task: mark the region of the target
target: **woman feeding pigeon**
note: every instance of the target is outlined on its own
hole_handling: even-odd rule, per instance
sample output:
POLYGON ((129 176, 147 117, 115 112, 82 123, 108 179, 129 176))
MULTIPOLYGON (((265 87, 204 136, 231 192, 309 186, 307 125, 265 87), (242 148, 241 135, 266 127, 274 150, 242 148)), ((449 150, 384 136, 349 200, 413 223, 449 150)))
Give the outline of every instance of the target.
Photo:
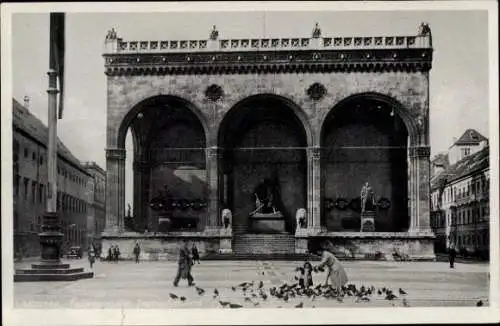
MULTIPOLYGON (((328 285, 328 280, 330 280, 334 288, 340 288, 346 284, 347 284, 348 280, 347 274, 337 258, 325 247, 323 248, 318 248, 317 252, 321 254, 322 258, 320 263, 316 266, 314 268, 315 271, 322 271, 325 266, 327 269, 327 274, 325 282, 325 286, 328 285)), ((333 247, 330 243, 328 247, 333 247)))

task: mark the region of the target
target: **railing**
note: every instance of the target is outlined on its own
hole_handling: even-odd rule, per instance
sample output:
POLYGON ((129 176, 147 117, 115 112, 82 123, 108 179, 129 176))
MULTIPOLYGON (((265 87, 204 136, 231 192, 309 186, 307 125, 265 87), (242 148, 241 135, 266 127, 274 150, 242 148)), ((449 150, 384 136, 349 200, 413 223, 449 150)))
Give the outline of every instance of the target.
POLYGON ((349 49, 394 49, 417 48, 431 48, 430 36, 397 36, 375 37, 335 37, 313 38, 276 38, 254 39, 231 39, 209 40, 173 40, 151 41, 124 41, 120 38, 106 40, 106 47, 105 52, 110 53, 138 53, 183 52, 235 51, 284 50, 316 50, 349 49))

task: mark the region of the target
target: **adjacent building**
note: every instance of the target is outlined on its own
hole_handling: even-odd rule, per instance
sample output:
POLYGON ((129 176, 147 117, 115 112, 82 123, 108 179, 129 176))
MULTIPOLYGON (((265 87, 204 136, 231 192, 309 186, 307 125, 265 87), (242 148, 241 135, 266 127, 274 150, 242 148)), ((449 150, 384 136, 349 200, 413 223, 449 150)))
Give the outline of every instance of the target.
POLYGON ((434 174, 431 180, 431 225, 436 236, 436 252, 445 252, 450 243, 454 242, 457 249, 464 255, 474 255, 486 258, 489 250, 489 222, 490 218, 489 203, 490 176, 489 171, 489 148, 487 139, 476 131, 469 128, 451 147, 448 155, 442 154, 432 160, 434 174), (451 164, 447 165, 448 159, 451 164))
POLYGON ((92 240, 104 230, 105 224, 105 190, 106 174, 103 168, 102 168, 95 162, 84 162, 83 166, 92 177, 91 180, 92 192, 93 196, 90 200, 90 205, 89 209, 92 211, 87 222, 88 235, 92 240))
MULTIPOLYGON (((38 256, 40 248, 38 234, 41 230, 42 218, 46 210, 48 177, 47 172, 47 154, 48 128, 29 111, 27 98, 24 106, 13 98, 13 213, 14 235, 14 252, 16 257, 38 256)), ((81 246, 86 249, 88 241, 88 220, 93 218, 93 212, 90 208, 94 194, 94 176, 76 158, 58 138, 57 161, 57 209, 61 216, 62 230, 64 234, 63 251, 70 246, 81 246)), ((98 183, 102 186, 103 182, 99 179, 98 183)))

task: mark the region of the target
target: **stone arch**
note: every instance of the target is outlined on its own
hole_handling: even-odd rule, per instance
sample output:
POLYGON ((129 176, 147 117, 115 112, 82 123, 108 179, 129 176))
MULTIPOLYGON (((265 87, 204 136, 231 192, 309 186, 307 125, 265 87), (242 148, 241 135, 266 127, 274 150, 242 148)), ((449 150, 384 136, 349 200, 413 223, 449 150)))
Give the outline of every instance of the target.
POLYGON ((156 95, 136 102, 129 110, 122 119, 116 135, 117 139, 116 143, 118 148, 124 148, 125 144, 125 139, 127 131, 135 117, 147 107, 155 103, 174 101, 180 103, 194 114, 202 125, 206 141, 208 147, 209 135, 209 128, 206 117, 199 108, 189 101, 181 97, 172 95, 156 95))
POLYGON ((391 106, 403 122, 407 130, 410 141, 410 146, 418 144, 419 140, 419 134, 417 125, 413 115, 411 113, 402 103, 393 97, 381 93, 373 92, 364 92, 351 95, 339 101, 325 113, 321 120, 319 131, 317 138, 321 141, 327 119, 336 109, 351 101, 359 99, 374 100, 379 101, 391 106))
POLYGON ((269 93, 262 93, 258 94, 247 96, 235 103, 224 115, 218 124, 217 129, 212 138, 212 143, 220 146, 221 136, 223 134, 227 124, 231 121, 235 114, 238 114, 239 109, 245 106, 246 104, 256 100, 272 100, 280 102, 290 109, 301 124, 306 138, 307 146, 312 146, 314 134, 308 117, 301 107, 289 98, 280 95, 269 93))

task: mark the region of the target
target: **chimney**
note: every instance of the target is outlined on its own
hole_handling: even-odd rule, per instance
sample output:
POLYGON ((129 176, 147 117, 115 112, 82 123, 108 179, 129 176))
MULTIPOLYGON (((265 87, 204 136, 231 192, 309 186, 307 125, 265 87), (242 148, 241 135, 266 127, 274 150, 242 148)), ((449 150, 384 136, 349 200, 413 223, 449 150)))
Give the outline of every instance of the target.
POLYGON ((27 95, 25 95, 23 101, 24 99, 24 107, 27 109, 29 109, 29 105, 30 99, 27 95))

